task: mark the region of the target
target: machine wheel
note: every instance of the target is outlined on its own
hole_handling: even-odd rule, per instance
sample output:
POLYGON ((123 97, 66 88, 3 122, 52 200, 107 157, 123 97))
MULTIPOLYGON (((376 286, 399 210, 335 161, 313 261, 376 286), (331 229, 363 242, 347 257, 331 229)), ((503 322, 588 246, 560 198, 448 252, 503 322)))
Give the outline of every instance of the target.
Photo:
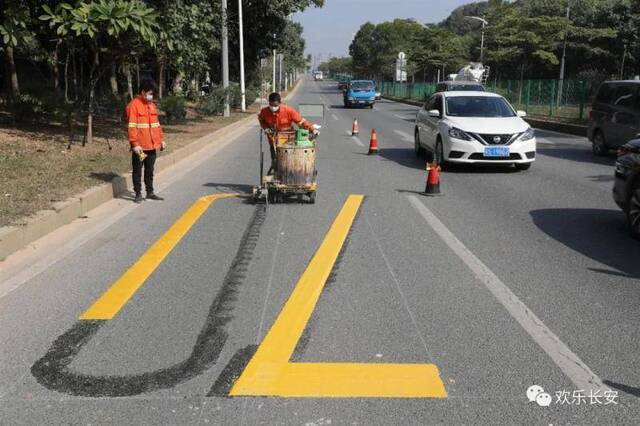
POLYGON ((594 139, 592 143, 592 148, 594 155, 599 156, 607 156, 609 149, 606 143, 606 139, 601 131, 597 131, 594 135, 594 139))
POLYGON ((632 236, 640 240, 640 179, 636 179, 632 187, 631 192, 631 196, 629 201, 629 205, 627 211, 627 222, 632 236))
POLYGON ((438 138, 435 149, 434 156, 434 160, 438 163, 436 164, 440 165, 443 169, 446 164, 446 161, 444 157, 444 152, 442 139, 438 138))
POLYGON ((297 194, 297 199, 298 203, 303 203, 304 199, 303 201, 303 194, 297 194))
POLYGON ((308 194, 309 198, 309 203, 311 204, 315 204, 316 200, 316 192, 311 192, 308 194))

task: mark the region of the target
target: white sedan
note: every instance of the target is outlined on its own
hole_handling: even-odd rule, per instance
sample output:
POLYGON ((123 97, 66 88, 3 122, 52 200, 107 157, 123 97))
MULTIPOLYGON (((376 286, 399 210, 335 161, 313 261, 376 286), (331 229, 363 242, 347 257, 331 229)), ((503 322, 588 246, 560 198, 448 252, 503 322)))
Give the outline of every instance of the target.
POLYGON ((417 113, 415 124, 415 146, 416 154, 421 155, 426 149, 438 163, 471 163, 514 164, 518 170, 528 170, 536 158, 536 140, 534 130, 521 118, 527 115, 522 111, 515 111, 508 101, 499 95, 486 92, 440 92, 432 96, 417 113))

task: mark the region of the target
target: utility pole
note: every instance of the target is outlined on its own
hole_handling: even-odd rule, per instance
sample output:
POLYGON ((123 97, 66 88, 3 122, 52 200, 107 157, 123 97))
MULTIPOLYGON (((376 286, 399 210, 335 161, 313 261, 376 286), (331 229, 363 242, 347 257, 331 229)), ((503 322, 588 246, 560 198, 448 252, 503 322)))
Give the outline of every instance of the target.
POLYGON ((239 35, 240 75, 241 106, 242 113, 246 111, 246 102, 245 79, 244 52, 243 27, 243 7, 242 0, 238 0, 238 9, 239 31, 239 35))
POLYGON ((272 92, 277 92, 276 79, 276 64, 277 58, 276 49, 274 49, 273 52, 273 57, 272 64, 273 68, 272 73, 272 92))
MULTIPOLYGON (((228 42, 227 12, 227 0, 222 0, 222 62, 223 84, 223 88, 227 91, 229 84, 228 42)), ((230 117, 230 112, 229 97, 227 92, 225 97, 224 112, 224 117, 230 117)))
POLYGON ((278 86, 280 91, 282 91, 282 84, 283 60, 283 54, 279 54, 278 57, 278 71, 279 69, 278 76, 278 86))
POLYGON ((557 105, 560 105, 563 93, 563 86, 565 75, 566 57, 566 53, 568 37, 568 29, 570 17, 570 12, 571 0, 568 0, 567 3, 566 14, 567 24, 567 28, 565 32, 563 46, 563 51, 561 61, 559 81, 558 88, 558 92, 557 105))

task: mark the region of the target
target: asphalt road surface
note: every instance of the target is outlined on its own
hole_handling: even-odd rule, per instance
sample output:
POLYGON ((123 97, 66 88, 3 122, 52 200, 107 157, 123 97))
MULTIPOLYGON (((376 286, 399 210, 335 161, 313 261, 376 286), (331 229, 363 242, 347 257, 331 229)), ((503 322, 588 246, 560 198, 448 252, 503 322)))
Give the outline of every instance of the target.
POLYGON ((453 167, 442 173, 442 197, 424 198, 425 162, 413 154, 413 107, 382 100, 371 110, 346 110, 334 82, 305 81, 289 103, 325 104, 325 121, 318 147, 319 190, 316 204, 253 205, 247 197, 258 178, 258 127, 253 125, 187 172, 162 185, 163 202, 148 201, 137 207, 122 199, 104 217, 98 230, 71 229, 54 251, 0 281, 0 424, 308 424, 560 424, 564 423, 637 424, 640 413, 640 245, 626 234, 623 216, 611 199, 614 158, 593 158, 586 139, 538 131, 538 160, 528 172, 518 172, 509 167, 453 167), (367 156, 369 134, 376 127, 380 155, 367 156), (360 138, 349 136, 354 115, 359 118, 360 138))

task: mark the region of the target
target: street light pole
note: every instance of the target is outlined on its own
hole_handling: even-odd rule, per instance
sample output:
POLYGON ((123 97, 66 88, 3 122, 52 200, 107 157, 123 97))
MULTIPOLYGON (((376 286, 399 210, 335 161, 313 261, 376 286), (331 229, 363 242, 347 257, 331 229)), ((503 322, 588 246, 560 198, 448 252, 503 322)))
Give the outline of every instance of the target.
POLYGON ((485 33, 485 29, 488 24, 488 21, 483 18, 476 16, 464 16, 464 18, 470 19, 478 21, 482 23, 481 36, 480 60, 481 63, 485 62, 484 61, 484 47, 485 33))
POLYGON ((238 0, 238 9, 239 31, 239 35, 240 75, 241 106, 241 109, 244 113, 246 110, 246 103, 245 80, 244 51, 243 28, 243 7, 242 0, 238 0))
MULTIPOLYGON (((565 76, 566 58, 566 54, 568 38, 568 28, 565 32, 563 46, 563 51, 561 61, 559 80, 558 88, 558 92, 557 105, 559 106, 561 102, 563 91, 563 85, 565 76)), ((570 16, 570 8, 571 4, 570 0, 568 0, 566 10, 567 28, 569 24, 570 16)))
MULTIPOLYGON (((223 87, 226 93, 229 86, 228 41, 227 12, 227 0, 222 0, 222 63, 223 83, 223 87)), ((230 117, 230 109, 228 91, 225 96, 224 111, 224 117, 230 117)))

